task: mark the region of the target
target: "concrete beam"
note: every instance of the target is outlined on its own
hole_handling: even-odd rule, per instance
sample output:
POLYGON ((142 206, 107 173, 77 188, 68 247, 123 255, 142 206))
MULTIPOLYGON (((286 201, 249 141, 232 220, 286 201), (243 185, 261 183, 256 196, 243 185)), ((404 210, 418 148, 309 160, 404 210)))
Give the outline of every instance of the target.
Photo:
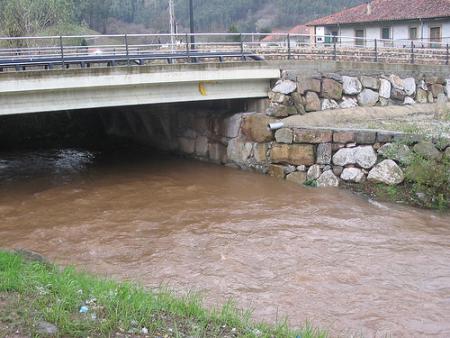
POLYGON ((258 63, 234 63, 232 64, 221 64, 181 65, 88 69, 28 72, 24 73, 10 73, 0 74, 0 115, 5 115, 94 108, 196 101, 249 98, 261 98, 266 97, 270 86, 270 80, 278 78, 280 74, 279 69, 258 63))

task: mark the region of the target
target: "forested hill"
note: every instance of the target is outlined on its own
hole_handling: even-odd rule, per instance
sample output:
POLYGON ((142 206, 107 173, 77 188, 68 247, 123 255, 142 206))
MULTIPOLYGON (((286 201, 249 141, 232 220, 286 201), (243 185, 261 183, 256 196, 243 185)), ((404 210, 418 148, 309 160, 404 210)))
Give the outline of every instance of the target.
MULTIPOLYGON (((169 28, 168 19, 168 0, 0 0, 0 31, 2 35, 32 35, 50 30, 54 33, 62 33, 67 34, 82 27, 104 33, 131 32, 167 32, 169 28)), ((231 27, 240 31, 269 31, 275 28, 287 28, 342 9, 364 2, 364 0, 194 0, 196 27, 196 31, 227 31, 231 27)), ((189 0, 174 0, 178 30, 186 32, 188 25, 188 6, 189 0)))

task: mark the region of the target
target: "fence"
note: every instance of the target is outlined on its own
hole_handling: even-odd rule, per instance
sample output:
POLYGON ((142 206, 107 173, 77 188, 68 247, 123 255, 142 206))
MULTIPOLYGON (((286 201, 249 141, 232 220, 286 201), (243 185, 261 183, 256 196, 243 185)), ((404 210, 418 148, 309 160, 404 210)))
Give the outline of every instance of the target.
POLYGON ((77 65, 85 68, 95 64, 120 65, 142 65, 147 63, 164 62, 170 63, 253 60, 293 59, 291 60, 325 60, 392 63, 443 64, 448 65, 450 60, 449 38, 445 38, 441 41, 419 40, 388 40, 366 39, 342 36, 328 36, 321 42, 312 41, 309 35, 276 33, 265 34, 261 33, 200 33, 196 34, 144 34, 98 35, 28 37, 0 37, 0 70, 10 69, 23 70, 39 67, 51 68, 58 67, 66 68, 77 65))

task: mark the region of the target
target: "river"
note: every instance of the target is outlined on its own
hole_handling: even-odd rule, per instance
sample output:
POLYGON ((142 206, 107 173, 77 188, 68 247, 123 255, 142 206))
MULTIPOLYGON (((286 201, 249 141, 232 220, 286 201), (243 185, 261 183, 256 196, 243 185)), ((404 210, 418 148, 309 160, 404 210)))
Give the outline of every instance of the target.
POLYGON ((150 288, 164 284, 180 292, 197 291, 204 295, 207 306, 218 305, 233 297, 240 307, 253 309, 255 319, 273 322, 287 316, 292 326, 302 326, 306 320, 338 337, 361 333, 366 337, 450 337, 450 216, 399 205, 375 203, 345 190, 321 190, 301 187, 257 174, 190 160, 154 155, 153 151, 125 148, 98 150, 61 148, 55 150, 0 152, 0 247, 25 249, 37 252, 62 265, 75 265, 81 269, 123 280, 137 281, 150 288))

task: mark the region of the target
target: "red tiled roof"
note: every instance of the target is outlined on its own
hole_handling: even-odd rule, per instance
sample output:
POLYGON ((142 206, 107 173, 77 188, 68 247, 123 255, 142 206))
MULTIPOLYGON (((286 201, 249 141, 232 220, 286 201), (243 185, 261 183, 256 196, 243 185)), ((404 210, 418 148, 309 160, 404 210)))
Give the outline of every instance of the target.
MULTIPOLYGON (((287 33, 283 30, 274 30, 273 33, 281 33, 300 34, 309 35, 310 33, 310 27, 309 27, 305 25, 297 25, 289 30, 287 33)), ((270 34, 263 39, 260 41, 267 42, 280 41, 286 39, 286 35, 282 35, 270 34)))
POLYGON ((384 21, 409 20, 407 19, 450 17, 450 0, 375 0, 370 2, 370 5, 366 3, 353 7, 331 15, 311 21, 306 25, 311 26, 322 26, 339 24, 358 23, 384 21), (370 7, 370 12, 368 11, 368 7, 370 7))

